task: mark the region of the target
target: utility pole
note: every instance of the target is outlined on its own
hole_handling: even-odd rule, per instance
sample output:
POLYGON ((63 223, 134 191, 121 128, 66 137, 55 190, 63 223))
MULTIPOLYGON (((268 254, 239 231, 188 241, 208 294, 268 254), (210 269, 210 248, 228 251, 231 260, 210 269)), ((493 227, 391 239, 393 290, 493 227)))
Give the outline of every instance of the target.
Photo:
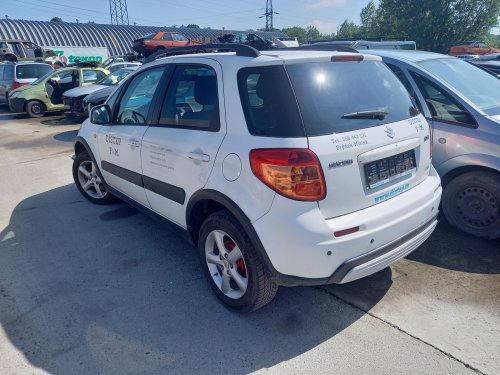
POLYGON ((111 24, 122 25, 129 25, 129 21, 127 7, 126 0, 110 0, 110 6, 111 24))
POLYGON ((267 17, 266 18, 266 23, 265 30, 268 31, 272 31, 273 29, 273 15, 276 14, 280 14, 278 13, 273 11, 273 9, 272 0, 266 0, 266 9, 265 13, 261 16, 259 18, 267 17))

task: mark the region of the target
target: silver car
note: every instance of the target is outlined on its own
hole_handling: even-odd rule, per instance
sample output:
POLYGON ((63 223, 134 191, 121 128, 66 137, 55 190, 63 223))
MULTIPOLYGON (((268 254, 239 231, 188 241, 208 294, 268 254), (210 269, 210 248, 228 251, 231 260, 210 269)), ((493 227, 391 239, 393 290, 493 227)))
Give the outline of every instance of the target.
POLYGON ((384 61, 400 79, 413 97, 418 107, 427 119, 433 130, 433 164, 442 178, 443 187, 442 210, 450 224, 472 235, 492 239, 500 237, 500 80, 467 62, 450 56, 420 51, 392 51, 370 50, 370 54, 381 56, 384 61))

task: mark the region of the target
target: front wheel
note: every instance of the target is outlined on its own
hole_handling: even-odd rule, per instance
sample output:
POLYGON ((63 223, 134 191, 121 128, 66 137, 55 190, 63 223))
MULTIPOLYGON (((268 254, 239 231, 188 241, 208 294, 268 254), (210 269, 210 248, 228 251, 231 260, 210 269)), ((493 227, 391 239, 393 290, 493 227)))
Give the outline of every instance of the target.
POLYGON ((450 224, 467 233, 476 236, 491 239, 495 239, 500 237, 500 176, 492 172, 482 171, 465 173, 451 180, 444 189, 442 203, 443 212, 447 220, 450 224))
POLYGON ((75 183, 81 194, 88 200, 93 203, 103 205, 111 204, 116 202, 117 198, 107 191, 97 171, 97 166, 87 152, 82 152, 75 157, 72 170, 75 183))
POLYGON ((26 111, 29 116, 33 118, 38 118, 44 116, 46 110, 45 105, 41 102, 37 100, 35 100, 28 103, 27 103, 26 107, 26 111))
POLYGON ((220 211, 209 216, 202 225, 200 232, 198 245, 202 267, 206 277, 212 289, 220 300, 228 307, 239 312, 249 312, 259 309, 271 301, 277 293, 278 285, 272 280, 265 267, 262 260, 256 251, 250 239, 238 221, 227 211, 220 211))

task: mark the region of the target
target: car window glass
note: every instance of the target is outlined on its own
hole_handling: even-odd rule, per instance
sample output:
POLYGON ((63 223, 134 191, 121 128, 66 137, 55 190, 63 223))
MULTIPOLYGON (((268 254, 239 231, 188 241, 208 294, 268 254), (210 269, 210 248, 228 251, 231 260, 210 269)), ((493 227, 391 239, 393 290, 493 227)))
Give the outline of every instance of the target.
POLYGON ((14 66, 9 64, 4 66, 4 79, 9 80, 13 80, 14 70, 14 66))
POLYGON ((411 71, 412 75, 420 89, 433 118, 438 120, 467 125, 476 125, 474 119, 463 106, 441 88, 425 78, 411 71))
POLYGON ((242 104, 248 129, 250 134, 258 136, 281 137, 302 137, 305 135, 296 103, 290 84, 283 66, 270 66, 268 67, 244 68, 238 72, 238 84, 240 97, 242 104))
POLYGON ((16 69, 16 78, 19 79, 33 79, 33 78, 37 79, 43 76, 49 72, 51 72, 54 70, 47 64, 27 64, 25 65, 18 65, 16 69))
POLYGON ((83 79, 85 83, 96 82, 97 80, 97 71, 93 70, 84 70, 83 73, 83 79))
POLYGON ((421 113, 423 113, 422 107, 420 102, 411 84, 406 76, 402 70, 397 66, 392 64, 386 63, 386 64, 396 75, 403 84, 409 93, 421 113))
POLYGON ((172 34, 174 40, 179 41, 186 42, 189 40, 186 37, 180 34, 172 34))
POLYGON ((453 58, 437 58, 424 61, 418 63, 422 68, 430 72, 444 81, 486 113, 489 115, 500 115, 500 80, 494 78, 488 73, 468 62, 453 58))
POLYGON ((182 65, 176 67, 162 109, 159 123, 166 126, 189 128, 203 130, 218 131, 220 128, 218 99, 217 80, 216 73, 211 67, 198 65, 182 65))
POLYGON ((0 65, 0 80, 1 80, 5 79, 3 78, 4 72, 4 66, 2 65, 0 65))
POLYGON ((164 35, 163 33, 162 40, 172 41, 172 35, 167 33, 165 33, 164 35))
POLYGON ((120 101, 116 121, 117 124, 145 124, 150 105, 156 89, 164 71, 164 66, 144 71, 133 78, 120 101))

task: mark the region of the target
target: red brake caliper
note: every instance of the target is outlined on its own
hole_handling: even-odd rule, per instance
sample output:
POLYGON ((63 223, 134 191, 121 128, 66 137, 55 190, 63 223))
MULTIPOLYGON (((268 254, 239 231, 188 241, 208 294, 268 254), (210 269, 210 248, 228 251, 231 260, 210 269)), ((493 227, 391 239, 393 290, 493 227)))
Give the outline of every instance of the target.
MULTIPOLYGON (((243 276, 244 277, 246 277, 246 269, 245 264, 243 258, 241 258, 236 261, 236 266, 239 274, 243 276)), ((227 239, 224 241, 224 245, 227 251, 230 252, 236 247, 236 243, 232 240, 231 239, 227 239)))

